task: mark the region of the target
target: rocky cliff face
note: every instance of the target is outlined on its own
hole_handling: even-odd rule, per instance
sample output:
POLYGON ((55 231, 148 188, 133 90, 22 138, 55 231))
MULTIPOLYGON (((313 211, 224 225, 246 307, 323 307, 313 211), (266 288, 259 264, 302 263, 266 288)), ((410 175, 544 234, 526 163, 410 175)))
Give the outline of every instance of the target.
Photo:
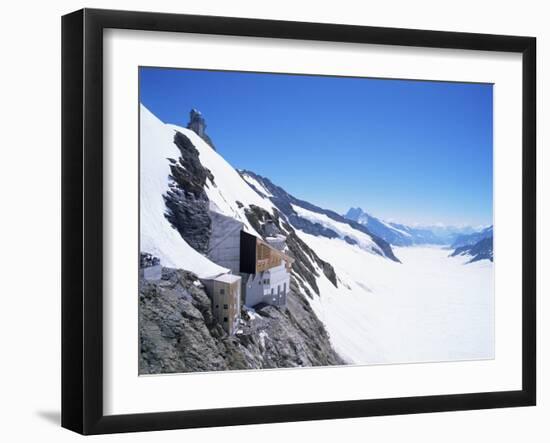
POLYGON ((316 366, 335 365, 344 363, 331 347, 325 328, 312 311, 307 301, 299 294, 292 291, 287 298, 287 307, 260 306, 254 311, 242 310, 242 324, 236 336, 228 336, 213 318, 210 301, 196 276, 188 271, 163 268, 162 280, 156 281, 140 281, 139 322, 141 352, 139 366, 140 374, 149 374, 243 369, 282 368, 306 366, 316 366))
POLYGON ((172 225, 192 248, 202 253, 207 253, 211 229, 211 220, 209 214, 209 201, 204 188, 207 178, 214 180, 210 171, 201 164, 198 151, 188 138, 180 132, 175 132, 174 143, 179 149, 181 155, 178 160, 168 159, 170 163, 171 181, 169 190, 164 197, 167 209, 166 216, 172 225))
POLYGON ((337 276, 331 264, 323 260, 299 238, 292 226, 281 220, 278 211, 275 211, 274 215, 259 207, 253 206, 247 209, 246 214, 247 218, 256 231, 264 237, 275 234, 281 234, 285 235, 289 253, 295 260, 292 266, 291 282, 290 283, 291 287, 296 294, 303 294, 311 297, 310 291, 305 282, 319 295, 319 290, 316 279, 320 275, 318 270, 319 268, 335 287, 337 284, 337 276), (269 232, 265 231, 269 228, 269 232))

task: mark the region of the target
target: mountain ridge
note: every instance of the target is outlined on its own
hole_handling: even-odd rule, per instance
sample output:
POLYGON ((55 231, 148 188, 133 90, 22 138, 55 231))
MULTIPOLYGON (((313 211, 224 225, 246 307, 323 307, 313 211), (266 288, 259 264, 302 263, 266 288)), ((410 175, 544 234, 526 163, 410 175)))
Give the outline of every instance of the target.
POLYGON ((473 245, 478 242, 486 238, 493 236, 493 225, 485 228, 478 232, 470 234, 461 235, 456 238, 451 247, 455 249, 464 246, 473 245))
POLYGON ((368 213, 359 207, 351 207, 344 216, 368 227, 375 234, 381 237, 389 243, 396 246, 406 246, 430 244, 441 245, 454 245, 457 238, 478 234, 478 231, 469 226, 460 227, 450 226, 410 226, 405 224, 393 222, 387 222, 368 213))
POLYGON ((323 224, 323 220, 312 217, 308 218, 297 212, 296 207, 299 207, 311 212, 325 216, 337 223, 346 224, 352 228, 370 237, 379 249, 373 249, 374 252, 384 256, 394 261, 399 262, 390 245, 386 240, 372 232, 366 227, 355 221, 347 219, 343 216, 331 210, 322 208, 304 200, 297 198, 290 194, 281 187, 275 184, 268 178, 246 169, 239 169, 238 172, 249 185, 253 189, 261 195, 265 195, 268 198, 288 217, 290 222, 296 227, 306 232, 331 238, 341 237, 352 244, 357 240, 348 235, 339 234, 334 228, 323 224))
POLYGON ((493 262, 493 236, 492 235, 483 238, 477 242, 472 244, 467 244, 456 248, 453 253, 450 254, 451 257, 462 256, 466 256, 471 257, 467 263, 472 263, 486 259, 493 262))

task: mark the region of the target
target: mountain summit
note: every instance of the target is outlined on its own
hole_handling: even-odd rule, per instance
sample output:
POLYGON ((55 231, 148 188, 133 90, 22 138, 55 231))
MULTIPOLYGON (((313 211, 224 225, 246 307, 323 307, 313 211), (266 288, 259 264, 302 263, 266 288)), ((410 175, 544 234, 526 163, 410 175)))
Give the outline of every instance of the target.
POLYGON ((415 243, 415 238, 412 232, 407 232, 406 227, 402 227, 394 226, 363 211, 360 207, 355 208, 350 208, 344 217, 354 221, 363 226, 376 235, 383 239, 390 244, 397 246, 410 246, 415 243))

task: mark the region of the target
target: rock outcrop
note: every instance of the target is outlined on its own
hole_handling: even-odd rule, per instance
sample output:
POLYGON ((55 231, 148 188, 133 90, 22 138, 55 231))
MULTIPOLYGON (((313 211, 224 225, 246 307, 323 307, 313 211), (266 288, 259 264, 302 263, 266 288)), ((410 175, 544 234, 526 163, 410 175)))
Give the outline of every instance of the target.
POLYGON ((213 318, 210 300, 195 275, 186 271, 163 268, 162 279, 156 282, 140 280, 139 304, 140 355, 139 374, 150 374, 243 369, 284 368, 306 366, 326 366, 344 363, 332 348, 325 328, 313 312, 306 299, 293 291, 288 296, 286 309, 272 306, 258 306, 255 311, 242 309, 242 325, 235 336, 228 336, 213 318))
POLYGON ((211 220, 209 214, 209 201, 204 188, 207 184, 207 177, 213 183, 214 178, 209 170, 201 165, 199 158, 199 153, 188 137, 179 132, 175 132, 174 141, 181 154, 178 160, 170 159, 171 182, 168 192, 164 197, 167 209, 166 216, 169 221, 188 244, 201 253, 207 253, 211 229, 211 220))

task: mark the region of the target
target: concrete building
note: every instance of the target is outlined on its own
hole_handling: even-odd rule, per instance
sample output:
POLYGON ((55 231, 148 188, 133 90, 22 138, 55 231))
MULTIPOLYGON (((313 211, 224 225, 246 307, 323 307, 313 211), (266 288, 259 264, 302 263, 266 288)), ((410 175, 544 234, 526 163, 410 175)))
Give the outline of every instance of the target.
POLYGON ((190 110, 190 120, 188 124, 188 128, 194 131, 198 135, 202 138, 206 137, 205 136, 206 124, 205 120, 200 111, 195 109, 190 110))
POLYGON ((248 306, 252 307, 260 303, 264 303, 280 307, 286 306, 287 296, 290 289, 290 276, 291 266, 294 260, 289 256, 258 237, 241 231, 240 268, 243 283, 244 303, 248 306))
POLYGON ((228 334, 232 335, 237 331, 240 319, 241 301, 241 277, 236 275, 228 274, 222 274, 222 275, 208 279, 201 280, 205 287, 207 293, 211 299, 212 305, 212 311, 215 319, 223 328, 228 334))
POLYGON ((238 274, 241 272, 240 267, 240 254, 241 232, 244 228, 244 224, 233 218, 224 215, 212 209, 209 213, 211 220, 211 233, 207 255, 213 262, 229 269, 234 274, 238 274))
POLYGON ((243 284, 245 296, 245 305, 252 307, 262 303, 280 307, 286 306, 288 292, 290 289, 290 275, 286 269, 286 265, 282 264, 277 266, 256 274, 247 274, 243 280, 243 284))
POLYGON ((266 241, 244 231, 244 224, 232 218, 211 210, 212 230, 208 252, 208 257, 214 262, 229 269, 232 274, 241 276, 242 287, 241 291, 243 303, 250 307, 263 303, 282 307, 286 306, 287 296, 290 289, 290 276, 291 266, 294 260, 284 252, 286 248, 286 238, 282 235, 278 234, 268 237, 266 241))

